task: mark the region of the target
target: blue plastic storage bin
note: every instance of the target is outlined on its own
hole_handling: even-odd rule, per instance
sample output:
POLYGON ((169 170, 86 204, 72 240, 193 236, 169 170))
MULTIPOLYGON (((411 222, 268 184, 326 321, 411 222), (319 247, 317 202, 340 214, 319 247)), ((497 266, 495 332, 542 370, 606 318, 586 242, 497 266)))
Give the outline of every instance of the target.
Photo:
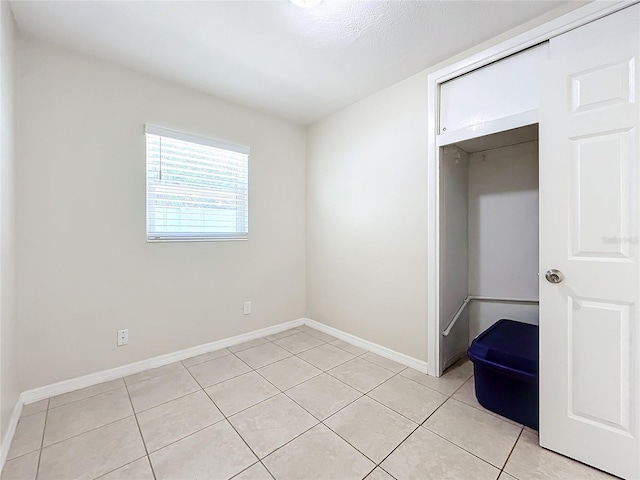
POLYGON ((537 326, 505 319, 501 319, 474 340, 468 350, 468 355, 474 366, 476 398, 482 406, 509 419, 537 430, 539 414, 539 388, 538 377, 539 355, 539 334, 537 326))

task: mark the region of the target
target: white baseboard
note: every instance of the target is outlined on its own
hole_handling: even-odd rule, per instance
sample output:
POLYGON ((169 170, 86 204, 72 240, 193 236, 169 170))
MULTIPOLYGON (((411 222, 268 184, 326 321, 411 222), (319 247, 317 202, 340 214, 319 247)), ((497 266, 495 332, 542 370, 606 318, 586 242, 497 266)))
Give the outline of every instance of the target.
POLYGON ((427 373, 428 362, 394 351, 388 348, 353 335, 305 317, 304 323, 309 326, 359 347, 370 351, 386 358, 415 369, 423 373, 427 373))
POLYGON ((305 324, 309 326, 359 347, 427 374, 427 362, 415 358, 392 350, 369 341, 307 318, 302 318, 294 320, 225 339, 154 357, 137 362, 63 381, 26 391, 21 394, 14 408, 6 433, 3 438, 0 453, 0 471, 4 466, 22 410, 23 406, 45 399, 137 373, 238 344, 276 333, 305 324))
POLYGON ((25 405, 66 393, 127 376, 147 370, 183 360, 191 357, 221 349, 293 328, 304 324, 304 318, 279 324, 221 340, 158 356, 137 362, 71 379, 44 386, 23 392, 21 396, 22 400, 25 405))
POLYGON ((0 473, 4 467, 10 448, 22 411, 24 403, 21 395, 20 395, 15 405, 11 415, 7 429, 2 440, 0 455, 0 473))

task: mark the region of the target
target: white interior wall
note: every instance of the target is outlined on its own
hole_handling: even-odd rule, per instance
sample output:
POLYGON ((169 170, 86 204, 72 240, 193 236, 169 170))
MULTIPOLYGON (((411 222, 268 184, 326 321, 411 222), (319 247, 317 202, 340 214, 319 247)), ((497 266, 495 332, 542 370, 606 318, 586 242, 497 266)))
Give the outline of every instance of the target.
MULTIPOLYGON (((534 141, 470 154, 469 161, 468 199, 469 225, 469 292, 473 295, 538 299, 539 243, 538 172, 538 142, 534 141)), ((529 323, 538 324, 538 305, 505 304, 473 302, 469 308, 469 331, 471 340, 502 317, 529 323)))
POLYGON ((315 320, 421 360, 426 360, 427 345, 426 298, 426 237, 427 233, 426 156, 426 74, 419 74, 391 87, 311 126, 307 133, 307 316, 315 320))
POLYGON ((13 16, 6 2, 0 2, 0 176, 0 366, 0 438, 4 439, 12 412, 20 392, 18 365, 18 332, 15 308, 15 202, 14 179, 15 149, 14 80, 15 70, 14 66, 15 30, 13 16))
MULTIPOLYGON (((445 330, 468 294, 469 272, 469 234, 468 230, 469 220, 469 154, 455 146, 447 146, 442 149, 440 172, 440 203, 441 207, 440 246, 440 333, 445 330)), ((465 310, 441 345, 441 359, 445 369, 467 350, 469 339, 469 322, 468 311, 465 310)))
POLYGON ((25 390, 247 332, 305 316, 305 131, 302 127, 238 105, 34 41, 20 39, 18 51, 20 70, 18 87, 17 178, 17 292, 20 327, 21 388, 25 390), (145 122, 251 147, 249 241, 145 243, 145 122), (129 328, 129 346, 116 348, 116 330, 129 328), (242 316, 243 301, 253 301, 252 315, 242 316))
POLYGON ((430 73, 541 24, 576 7, 567 4, 566 9, 559 9, 486 42, 387 88, 309 126, 307 140, 307 316, 319 321, 427 362, 427 234, 430 228, 427 224, 427 82, 430 73))

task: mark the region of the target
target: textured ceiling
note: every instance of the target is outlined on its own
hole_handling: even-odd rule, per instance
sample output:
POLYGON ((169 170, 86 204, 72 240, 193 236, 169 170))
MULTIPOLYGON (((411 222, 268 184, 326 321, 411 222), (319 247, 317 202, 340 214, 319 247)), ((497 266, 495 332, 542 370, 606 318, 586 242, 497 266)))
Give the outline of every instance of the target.
POLYGON ((110 61, 301 123, 309 123, 494 36, 556 8, 566 2, 542 1, 355 1, 325 0, 313 9, 300 8, 285 0, 273 1, 15 1, 11 3, 19 29, 23 34, 110 61))

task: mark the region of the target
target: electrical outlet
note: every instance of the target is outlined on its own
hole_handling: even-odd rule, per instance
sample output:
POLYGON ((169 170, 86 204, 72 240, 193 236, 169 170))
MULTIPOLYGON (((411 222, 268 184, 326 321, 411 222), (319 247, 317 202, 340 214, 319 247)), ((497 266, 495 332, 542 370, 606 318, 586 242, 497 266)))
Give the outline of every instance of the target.
POLYGON ((128 333, 128 329, 123 329, 125 330, 119 330, 117 333, 117 346, 123 346, 128 344, 128 339, 129 335, 128 333))
POLYGON ((252 310, 252 302, 248 301, 249 302, 244 302, 243 310, 243 314, 246 315, 250 315, 252 310))

